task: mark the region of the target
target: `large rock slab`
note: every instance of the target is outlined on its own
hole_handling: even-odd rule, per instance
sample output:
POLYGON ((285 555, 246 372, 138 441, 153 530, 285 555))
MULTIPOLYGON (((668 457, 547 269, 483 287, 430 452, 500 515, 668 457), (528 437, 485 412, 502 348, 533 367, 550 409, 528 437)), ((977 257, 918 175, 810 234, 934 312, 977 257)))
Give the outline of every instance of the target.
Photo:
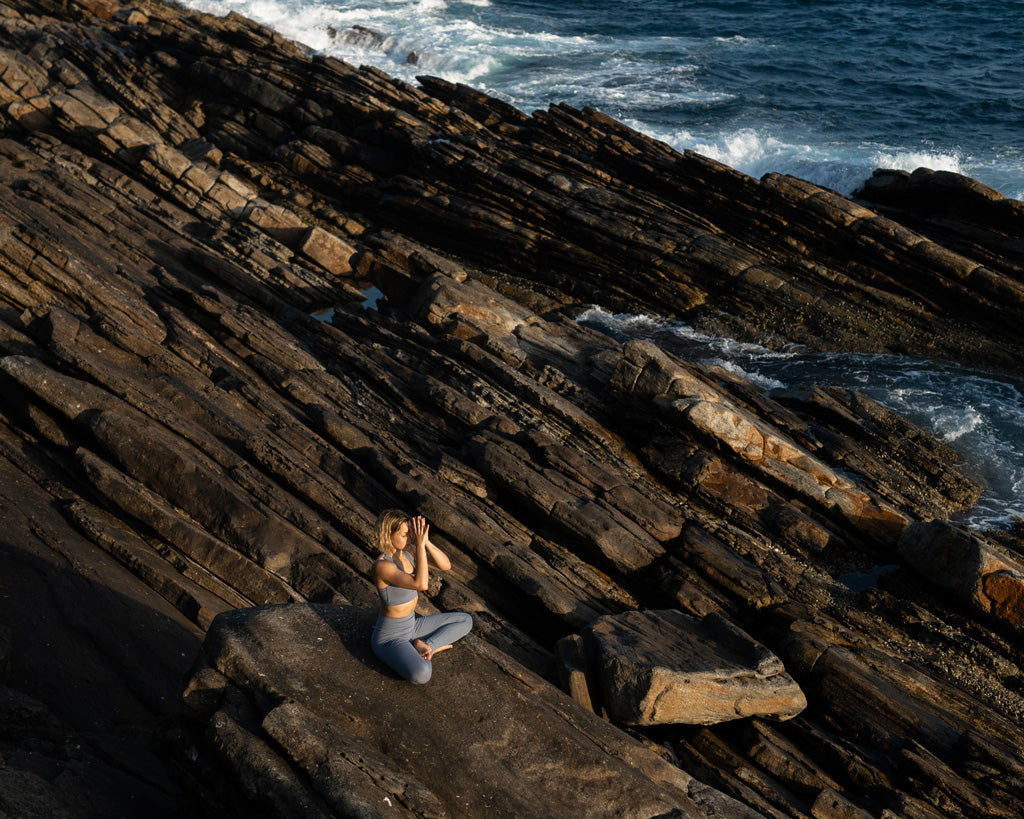
POLYGON ((635 726, 677 723, 708 725, 756 715, 789 720, 808 705, 802 691, 775 655, 722 617, 712 614, 699 619, 674 610, 654 611, 633 611, 602 617, 582 632, 592 673, 596 677, 602 703, 613 720, 635 726))
POLYGON ((921 522, 910 526, 899 541, 899 555, 937 587, 952 593, 959 599, 1008 624, 1018 631, 1024 631, 1024 561, 983 535, 940 521, 927 523, 921 522))
POLYGON ((603 362, 613 370, 609 383, 613 391, 641 401, 649 401, 654 409, 698 438, 709 441, 749 469, 756 471, 766 483, 780 483, 791 494, 845 519, 866 535, 887 542, 893 543, 909 522, 907 516, 889 504, 869 494, 862 487, 798 444, 772 424, 752 413, 693 366, 670 355, 650 342, 634 340, 626 343, 620 351, 602 354, 603 362))
POLYGON ((556 817, 754 816, 759 815, 699 782, 472 635, 436 659, 434 677, 428 686, 413 686, 398 678, 374 658, 368 644, 374 616, 372 610, 317 604, 285 604, 226 612, 213 621, 185 695, 186 701, 209 719, 209 738, 251 794, 282 816, 302 805, 314 815, 373 816, 395 815, 427 816, 556 817))

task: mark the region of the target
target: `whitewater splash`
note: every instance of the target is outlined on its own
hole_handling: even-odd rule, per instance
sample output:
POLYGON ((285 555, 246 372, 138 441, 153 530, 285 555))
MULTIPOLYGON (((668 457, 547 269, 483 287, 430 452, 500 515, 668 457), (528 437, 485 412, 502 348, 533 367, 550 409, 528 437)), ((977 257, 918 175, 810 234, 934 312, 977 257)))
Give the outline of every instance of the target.
MULTIPOLYGON (((451 8, 445 0, 420 0, 413 2, 386 0, 377 3, 325 2, 321 0, 186 0, 185 5, 199 11, 220 16, 233 11, 255 20, 316 51, 359 65, 373 65, 400 79, 414 83, 418 74, 436 74, 454 82, 473 83, 499 68, 504 47, 515 53, 514 37, 507 37, 467 17, 447 14, 451 8)), ((469 0, 451 5, 478 9, 490 6, 490 0, 469 0)))
POLYGON ((987 487, 980 501, 961 519, 965 525, 979 529, 1004 528, 1024 517, 1024 380, 975 372, 954 364, 896 355, 816 353, 797 347, 780 351, 721 337, 706 336, 686 324, 653 317, 611 313, 593 306, 578 316, 576 320, 620 339, 645 338, 686 359, 721 366, 756 383, 770 394, 771 389, 827 385, 857 389, 951 445, 964 459, 960 468, 987 487))
MULTIPOLYGON (((852 101, 831 100, 836 88, 855 88, 844 72, 860 58, 848 51, 858 45, 836 34, 835 48, 845 55, 834 76, 823 79, 827 65, 808 73, 807 60, 788 40, 795 25, 831 13, 778 0, 731 11, 705 1, 688 4, 651 0, 640 14, 624 3, 538 0, 530 3, 495 3, 490 0, 183 0, 187 6, 215 15, 236 11, 314 49, 356 65, 369 64, 411 83, 424 73, 472 85, 528 112, 556 103, 595 107, 679 150, 693 149, 758 179, 768 172, 789 173, 850 196, 880 167, 911 171, 921 166, 967 174, 1011 197, 1024 197, 1024 157, 1015 134, 1005 150, 986 147, 983 153, 929 146, 929 140, 912 129, 912 114, 893 120, 892 113, 907 105, 904 88, 886 88, 892 98, 879 98, 872 87, 852 101), (899 132, 858 136, 865 122, 877 121, 883 113, 899 132), (764 29, 756 35, 725 30, 740 25, 764 29)), ((938 108, 913 102, 920 117, 938 108)), ((984 132, 961 125, 967 141, 984 132)), ((871 54, 881 64, 885 55, 871 54)))
POLYGON ((911 171, 921 167, 964 174, 969 171, 959 153, 925 152, 864 146, 858 151, 850 150, 823 152, 820 146, 805 144, 792 144, 763 131, 745 129, 739 132, 723 135, 713 142, 702 142, 698 137, 685 134, 664 135, 678 148, 686 144, 693 150, 756 178, 770 172, 793 175, 848 196, 854 194, 877 168, 911 171))

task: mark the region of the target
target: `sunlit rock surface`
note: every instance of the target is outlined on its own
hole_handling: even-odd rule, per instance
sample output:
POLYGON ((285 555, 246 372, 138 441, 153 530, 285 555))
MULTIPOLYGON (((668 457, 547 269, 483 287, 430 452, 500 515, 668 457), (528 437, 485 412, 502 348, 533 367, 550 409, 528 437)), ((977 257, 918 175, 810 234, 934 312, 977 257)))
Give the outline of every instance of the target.
POLYGON ((176 816, 343 815, 400 791, 421 815, 493 815, 492 804, 462 802, 458 770, 442 780, 429 754, 452 754, 456 709, 475 708, 473 682, 500 686, 505 715, 519 696, 536 732, 565 753, 541 777, 528 754, 492 749, 490 773, 470 767, 474 795, 521 806, 522 783, 603 770, 608 803, 641 815, 708 815, 730 799, 763 816, 1015 817, 1023 800, 1019 532, 967 533, 948 521, 980 495, 947 446, 855 392, 825 385, 770 395, 730 373, 606 336, 571 320, 586 304, 683 318, 707 332, 817 349, 922 353, 1020 374, 1022 355, 1021 205, 949 173, 878 174, 856 202, 792 177, 750 178, 693 153, 680 154, 604 116, 562 105, 529 115, 471 89, 424 77, 419 88, 312 53, 241 17, 213 18, 150 2, 0 0, 0 607, 1 731, 0 804, 15 815, 176 816), (668 610, 740 631, 778 660, 806 698, 806 708, 782 722, 749 715, 715 725, 623 726, 591 694, 580 636, 600 618, 668 610), (364 702, 345 709, 300 624, 315 611, 322 623, 375 607, 368 546, 376 513, 394 505, 424 513, 454 566, 421 597, 421 610, 469 610, 475 638, 415 694, 354 650, 352 670, 372 691, 389 691, 388 722, 361 722, 364 702), (245 673, 214 660, 222 624, 266 623, 267 612, 306 612, 278 635, 305 669, 300 692, 273 650, 249 651, 245 673), (439 717, 428 746, 418 745, 416 707, 439 717), (357 758, 396 777, 385 781, 352 769, 357 758), (864 589, 841 582, 852 571, 878 578, 864 589), (379 312, 361 308, 370 286, 383 294, 379 312), (626 807, 624 785, 643 795, 626 807), (329 700, 333 725, 316 715, 329 700), (445 680, 464 694, 446 699, 445 680))

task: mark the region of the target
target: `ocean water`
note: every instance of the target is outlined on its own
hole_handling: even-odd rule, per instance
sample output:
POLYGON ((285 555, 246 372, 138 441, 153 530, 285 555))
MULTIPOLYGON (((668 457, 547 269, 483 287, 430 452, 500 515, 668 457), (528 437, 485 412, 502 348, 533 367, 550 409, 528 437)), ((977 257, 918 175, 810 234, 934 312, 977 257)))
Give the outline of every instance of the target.
POLYGON ((977 529, 1006 528, 1024 517, 1024 379, 982 372, 954 364, 906 356, 822 353, 795 347, 780 351, 721 337, 706 336, 684 323, 648 316, 611 313, 593 306, 576 319, 620 339, 644 338, 689 360, 718 365, 761 386, 770 395, 772 390, 821 384, 857 389, 951 445, 963 458, 960 468, 987 487, 978 503, 961 517, 962 524, 977 529))
POLYGON ((528 112, 558 102, 595 107, 675 147, 695 150, 756 177, 772 171, 790 173, 850 195, 878 167, 912 170, 921 166, 967 174, 1011 197, 1024 199, 1024 59, 1024 0, 646 0, 642 3, 623 0, 185 0, 184 5, 215 14, 237 11, 317 50, 357 64, 371 64, 410 82, 423 73, 472 84, 528 112))
MULTIPOLYGON (((369 64, 412 83, 423 73, 473 85, 528 112, 559 102, 595 107, 680 150, 693 149, 757 178, 768 172, 790 173, 850 195, 879 167, 913 170, 922 166, 967 174, 1012 198, 1024 198, 1024 0, 621 0, 183 0, 184 5, 216 15, 236 11, 318 51, 358 65, 369 64)), ((620 335, 642 335, 692 357, 716 362, 769 388, 814 383, 856 387, 956 446, 965 456, 965 468, 989 487, 964 522, 974 527, 1006 526, 1024 513, 1024 383, 940 363, 896 356, 825 355, 796 350, 780 352, 699 335, 686 326, 647 317, 613 316, 595 308, 581 319, 620 335)))

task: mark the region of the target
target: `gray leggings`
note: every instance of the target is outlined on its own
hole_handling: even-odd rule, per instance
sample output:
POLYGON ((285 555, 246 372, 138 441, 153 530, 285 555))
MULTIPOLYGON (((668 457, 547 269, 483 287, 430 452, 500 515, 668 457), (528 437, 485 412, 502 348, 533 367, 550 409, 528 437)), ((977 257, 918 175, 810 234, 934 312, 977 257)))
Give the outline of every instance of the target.
POLYGON ((432 673, 432 663, 422 657, 411 642, 419 638, 433 649, 451 644, 468 634, 473 625, 471 615, 464 612, 445 612, 418 617, 414 613, 402 618, 379 616, 372 634, 371 645, 376 656, 407 680, 419 684, 428 683, 432 673))

